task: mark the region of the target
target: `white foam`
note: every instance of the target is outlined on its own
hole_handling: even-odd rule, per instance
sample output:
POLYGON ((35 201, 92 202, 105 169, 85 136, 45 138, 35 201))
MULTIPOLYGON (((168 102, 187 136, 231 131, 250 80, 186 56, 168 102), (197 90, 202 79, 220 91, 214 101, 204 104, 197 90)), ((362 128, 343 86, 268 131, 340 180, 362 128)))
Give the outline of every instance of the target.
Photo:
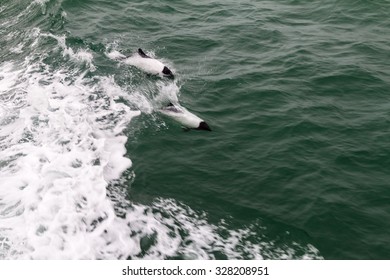
MULTIPOLYGON (((0 22, 1 31, 12 29, 13 29, 15 24, 22 18, 26 17, 31 11, 32 8, 37 4, 39 4, 38 1, 43 1, 41 0, 36 0, 31 2, 30 2, 25 9, 21 12, 17 14, 10 17, 11 16, 7 16, 6 20, 5 20, 2 22, 0 22)), ((4 9, 7 7, 3 6, 3 10, 4 9)))
MULTIPOLYGON (((0 65, 2 96, 18 90, 22 93, 17 98, 24 98, 24 105, 15 112, 15 93, 2 104, 2 121, 11 116, 6 112, 12 112, 18 114, 14 121, 0 127, 1 149, 0 157, 5 165, 0 172, 0 199, 1 236, 9 242, 6 258, 98 258, 101 254, 105 255, 105 238, 101 237, 107 226, 108 233, 112 224, 118 223, 111 203, 106 196, 106 188, 109 181, 119 178, 123 171, 129 168, 131 164, 130 159, 124 157, 126 137, 121 134, 127 123, 139 113, 113 101, 114 97, 108 89, 117 86, 109 79, 103 79, 93 85, 81 76, 71 82, 64 82, 70 78, 60 71, 53 73, 44 73, 24 71, 20 69, 12 70, 15 65, 8 63, 0 65), (102 91, 104 95, 99 98, 90 99, 102 91), (92 230, 94 222, 98 225, 92 230)), ((30 65, 23 65, 27 69, 36 69, 30 65)), ((118 255, 109 255, 115 259, 118 255)), ((129 250, 128 246, 121 246, 129 250)))
POLYGON ((236 230, 229 229, 224 221, 220 221, 217 225, 211 224, 207 221, 207 216, 204 212, 197 213, 187 206, 179 204, 172 199, 159 199, 150 206, 132 205, 132 211, 128 211, 126 219, 128 224, 132 231, 132 239, 141 245, 140 250, 133 252, 128 256, 134 259, 163 259, 170 258, 199 259, 214 259, 223 256, 228 259, 261 259, 265 258, 282 259, 300 258, 305 259, 321 258, 317 250, 312 245, 296 245, 296 248, 278 248, 258 234, 259 227, 256 223, 236 230), (298 250, 305 251, 302 255, 296 254, 298 250))
POLYGON ((10 49, 11 52, 19 54, 22 53, 22 52, 24 45, 23 43, 19 43, 16 47, 10 49))
POLYGON ((66 37, 65 35, 61 36, 57 36, 49 33, 42 33, 41 36, 48 37, 50 37, 58 41, 58 45, 63 51, 63 55, 64 57, 68 57, 75 62, 84 63, 88 66, 90 71, 95 71, 96 69, 92 61, 93 61, 93 56, 91 52, 85 49, 80 48, 75 52, 72 48, 67 46, 66 43, 66 37))
POLYGON ((108 58, 115 60, 124 59, 127 57, 121 53, 120 52, 116 50, 112 50, 111 52, 107 52, 105 53, 107 57, 110 57, 108 58))
POLYGON ((43 5, 50 1, 51 0, 34 0, 34 3, 38 4, 43 5))
POLYGON ((180 87, 177 85, 176 81, 172 83, 168 83, 161 82, 161 81, 157 83, 158 90, 158 94, 154 99, 154 101, 157 109, 165 106, 170 102, 174 103, 178 103, 179 101, 178 99, 180 91, 180 87))
POLYGON ((15 89, 17 87, 16 85, 19 79, 18 78, 19 76, 22 72, 22 70, 14 70, 13 68, 13 64, 9 62, 6 62, 1 65, 0 72, 0 95, 8 95, 11 89, 15 89))
POLYGON ((61 17, 64 19, 68 18, 67 17, 67 13, 64 11, 61 12, 61 17))

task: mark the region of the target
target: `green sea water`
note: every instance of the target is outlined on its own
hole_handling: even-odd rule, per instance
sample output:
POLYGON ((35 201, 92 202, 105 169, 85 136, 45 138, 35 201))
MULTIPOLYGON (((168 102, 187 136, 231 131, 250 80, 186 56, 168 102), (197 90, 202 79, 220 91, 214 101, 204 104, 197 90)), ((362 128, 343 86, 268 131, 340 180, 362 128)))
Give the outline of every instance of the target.
POLYGON ((208 258, 225 259, 389 259, 390 205, 390 95, 390 1, 292 1, 215 1, 39 0, 0 0, 0 129, 1 133, 0 242, 4 243, 1 258, 76 259, 138 258, 169 259, 208 258), (110 58, 107 54, 115 50, 127 55, 134 53, 139 47, 165 63, 176 73, 174 82, 154 77, 110 58), (213 131, 186 131, 176 122, 159 114, 155 99, 162 95, 173 96, 186 108, 207 121, 213 131))

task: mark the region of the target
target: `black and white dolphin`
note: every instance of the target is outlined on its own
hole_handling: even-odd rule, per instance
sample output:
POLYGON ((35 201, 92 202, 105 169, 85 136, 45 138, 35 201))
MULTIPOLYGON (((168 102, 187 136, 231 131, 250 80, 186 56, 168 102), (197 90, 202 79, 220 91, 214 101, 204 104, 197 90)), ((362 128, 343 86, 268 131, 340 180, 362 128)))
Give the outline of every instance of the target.
POLYGON ((170 102, 167 106, 159 110, 161 113, 173 119, 182 125, 186 128, 190 129, 203 130, 211 131, 210 127, 209 126, 205 121, 194 114, 190 112, 185 108, 182 106, 178 104, 175 105, 171 103, 170 102))
POLYGON ((166 77, 174 80, 174 76, 171 70, 161 62, 160 61, 145 54, 142 49, 139 48, 137 53, 129 57, 125 58, 121 57, 123 62, 130 65, 134 66, 142 70, 147 73, 149 73, 153 75, 157 75, 161 77, 166 77))

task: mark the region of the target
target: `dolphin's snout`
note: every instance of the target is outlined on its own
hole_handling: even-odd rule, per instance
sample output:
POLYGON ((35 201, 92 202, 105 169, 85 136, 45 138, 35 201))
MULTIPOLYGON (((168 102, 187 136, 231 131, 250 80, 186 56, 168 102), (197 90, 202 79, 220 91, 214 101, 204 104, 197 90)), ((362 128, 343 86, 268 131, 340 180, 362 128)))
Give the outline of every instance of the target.
POLYGON ((207 123, 203 121, 201 122, 200 123, 197 129, 200 130, 204 130, 211 131, 211 129, 207 123))
POLYGON ((164 67, 162 72, 164 75, 164 76, 170 79, 174 79, 174 76, 171 70, 165 66, 164 67))

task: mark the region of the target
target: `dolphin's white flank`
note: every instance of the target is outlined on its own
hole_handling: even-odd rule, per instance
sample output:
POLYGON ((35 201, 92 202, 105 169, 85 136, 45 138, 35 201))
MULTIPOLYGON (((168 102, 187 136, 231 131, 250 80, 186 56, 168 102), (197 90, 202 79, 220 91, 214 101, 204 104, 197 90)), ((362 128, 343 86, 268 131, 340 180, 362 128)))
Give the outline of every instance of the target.
POLYGON ((208 125, 205 121, 194 114, 190 112, 185 108, 179 104, 175 104, 169 103, 169 105, 159 110, 161 113, 173 119, 184 126, 185 127, 190 129, 205 130, 211 131, 210 127, 208 125))
POLYGON ((175 77, 174 76, 170 69, 163 64, 163 63, 156 59, 150 57, 143 52, 142 49, 138 49, 138 53, 124 59, 123 60, 124 63, 134 66, 142 70, 147 73, 148 73, 162 77, 167 77, 172 79, 175 77))

